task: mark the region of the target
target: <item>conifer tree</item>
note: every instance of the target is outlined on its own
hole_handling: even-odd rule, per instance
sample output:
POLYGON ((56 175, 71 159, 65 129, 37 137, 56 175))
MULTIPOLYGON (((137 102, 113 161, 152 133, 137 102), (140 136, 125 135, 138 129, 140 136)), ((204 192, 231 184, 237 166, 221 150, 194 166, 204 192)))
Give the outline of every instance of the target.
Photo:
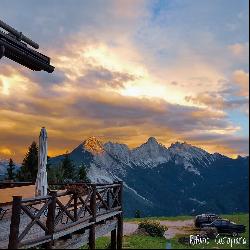
POLYGON ((23 161, 19 172, 17 178, 18 176, 19 181, 30 181, 35 182, 37 176, 38 166, 38 147, 36 143, 37 142, 32 142, 25 157, 23 161))
POLYGON ((81 164, 81 167, 80 165, 78 175, 79 181, 85 182, 89 182, 89 180, 87 176, 87 169, 84 164, 81 164))
POLYGON ((15 172, 14 174, 15 165, 12 159, 10 158, 7 170, 8 177, 6 178, 9 180, 14 180, 15 178, 15 172))
POLYGON ((62 167, 64 175, 64 179, 68 180, 66 181, 73 180, 75 177, 75 167, 70 158, 69 154, 67 153, 66 152, 65 157, 62 162, 62 167))

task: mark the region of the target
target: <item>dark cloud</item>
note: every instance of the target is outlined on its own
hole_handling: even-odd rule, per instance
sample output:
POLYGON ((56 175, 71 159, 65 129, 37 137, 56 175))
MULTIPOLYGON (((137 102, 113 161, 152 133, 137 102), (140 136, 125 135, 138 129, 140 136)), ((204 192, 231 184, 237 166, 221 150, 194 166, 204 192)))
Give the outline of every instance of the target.
POLYGON ((203 141, 206 145, 210 145, 209 144, 213 146, 218 145, 223 145, 226 147, 231 148, 231 152, 244 155, 248 154, 249 156, 249 142, 248 138, 244 137, 237 136, 225 135, 203 133, 201 134, 193 134, 189 136, 187 136, 187 140, 192 141, 201 142, 203 141))
POLYGON ((224 110, 228 110, 244 108, 249 105, 249 99, 244 97, 240 97, 232 99, 232 95, 228 95, 233 91, 234 93, 234 89, 230 89, 219 92, 205 92, 198 94, 200 95, 192 96, 186 96, 185 99, 188 103, 189 102, 200 105, 204 105, 208 107, 211 107, 215 109, 223 111, 224 110))
POLYGON ((76 81, 77 84, 82 84, 87 87, 91 87, 93 88, 100 87, 109 86, 113 88, 123 88, 128 81, 134 81, 138 78, 130 74, 116 71, 112 71, 103 67, 99 66, 99 67, 91 65, 89 65, 89 67, 86 71, 83 76, 79 77, 76 81))
POLYGON ((30 81, 40 85, 41 86, 47 85, 58 84, 65 82, 67 79, 64 72, 58 69, 56 69, 56 70, 53 74, 49 74, 46 72, 38 72, 26 71, 22 73, 22 75, 30 79, 30 81))
MULTIPOLYGON (((56 117, 61 118, 65 117, 73 119, 94 119, 100 121, 103 126, 123 126, 139 124, 143 126, 146 122, 154 126, 159 126, 168 128, 174 130, 179 133, 196 130, 223 129, 231 124, 226 120, 224 116, 219 116, 214 113, 209 113, 204 109, 179 105, 170 104, 163 100, 157 100, 144 98, 128 97, 106 91, 101 92, 97 89, 78 87, 77 92, 73 94, 65 94, 62 96, 53 95, 53 90, 49 97, 47 93, 47 99, 40 93, 34 92, 31 98, 25 99, 21 98, 13 103, 12 98, 6 97, 0 101, 1 109, 12 110, 19 112, 25 112, 25 114, 36 115, 48 117, 56 117)), ((112 75, 108 72, 110 79, 112 79, 112 75)))

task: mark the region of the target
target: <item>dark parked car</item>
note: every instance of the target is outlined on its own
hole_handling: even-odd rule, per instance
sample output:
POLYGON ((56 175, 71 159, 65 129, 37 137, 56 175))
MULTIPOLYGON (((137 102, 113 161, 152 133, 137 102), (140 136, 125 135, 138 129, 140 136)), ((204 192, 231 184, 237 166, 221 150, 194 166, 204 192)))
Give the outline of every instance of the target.
POLYGON ((219 215, 213 214, 209 213, 211 214, 204 214, 198 215, 195 217, 195 221, 194 222, 196 227, 200 228, 202 225, 203 224, 208 224, 213 222, 214 220, 221 219, 221 217, 217 216, 219 215))
POLYGON ((218 219, 210 223, 206 224, 202 224, 201 228, 207 227, 205 228, 211 227, 216 228, 219 234, 220 233, 226 233, 236 235, 240 233, 244 233, 246 230, 246 226, 238 224, 235 223, 225 219, 218 219))

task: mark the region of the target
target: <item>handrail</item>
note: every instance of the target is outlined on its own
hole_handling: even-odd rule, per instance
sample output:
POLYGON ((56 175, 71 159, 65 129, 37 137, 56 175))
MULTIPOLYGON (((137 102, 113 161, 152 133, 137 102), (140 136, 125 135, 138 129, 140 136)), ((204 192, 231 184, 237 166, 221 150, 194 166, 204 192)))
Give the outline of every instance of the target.
POLYGON ((49 195, 45 196, 39 196, 31 198, 28 198, 22 199, 22 203, 28 203, 41 201, 46 200, 51 198, 51 196, 49 195))
MULTIPOLYGON (((12 208, 12 221, 16 221, 20 223, 17 225, 12 224, 10 234, 11 244, 9 241, 9 246, 17 248, 24 245, 23 238, 27 242, 31 242, 27 239, 27 235, 34 225, 38 225, 45 234, 37 237, 37 243, 41 242, 44 238, 48 239, 50 235, 53 240, 53 234, 62 235, 68 234, 68 229, 77 231, 78 225, 82 224, 81 228, 90 227, 89 236, 90 241, 94 246, 95 236, 95 224, 100 222, 100 221, 108 219, 110 213, 110 218, 114 217, 113 213, 117 211, 118 221, 122 213, 121 195, 122 183, 117 183, 97 185, 95 184, 85 183, 83 184, 88 188, 85 194, 75 192, 67 191, 59 193, 55 191, 51 191, 49 195, 23 199, 19 197, 14 197, 12 208), (20 226, 21 210, 31 219, 31 222, 23 228, 19 228, 20 226), (19 239, 15 230, 15 225, 21 231, 19 239), (34 214, 32 210, 28 210, 33 207, 35 210, 34 214), (62 221, 65 216, 66 222, 62 221), (44 219, 46 220, 46 224, 44 224, 44 219), (42 206, 36 206, 40 204, 42 206)), ((32 244, 36 243, 32 239, 32 244)), ((72 185, 76 185, 74 182, 72 185)))

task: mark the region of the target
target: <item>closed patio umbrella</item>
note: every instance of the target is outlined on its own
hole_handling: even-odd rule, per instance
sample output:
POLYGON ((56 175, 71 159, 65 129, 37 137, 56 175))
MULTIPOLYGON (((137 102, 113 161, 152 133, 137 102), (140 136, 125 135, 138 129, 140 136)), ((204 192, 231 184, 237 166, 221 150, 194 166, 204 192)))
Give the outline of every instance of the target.
POLYGON ((47 195, 47 190, 48 186, 47 179, 47 172, 46 168, 47 162, 47 150, 48 152, 47 145, 47 133, 45 128, 43 127, 41 130, 39 138, 39 142, 38 161, 38 170, 36 182, 36 196, 43 196, 47 195))

